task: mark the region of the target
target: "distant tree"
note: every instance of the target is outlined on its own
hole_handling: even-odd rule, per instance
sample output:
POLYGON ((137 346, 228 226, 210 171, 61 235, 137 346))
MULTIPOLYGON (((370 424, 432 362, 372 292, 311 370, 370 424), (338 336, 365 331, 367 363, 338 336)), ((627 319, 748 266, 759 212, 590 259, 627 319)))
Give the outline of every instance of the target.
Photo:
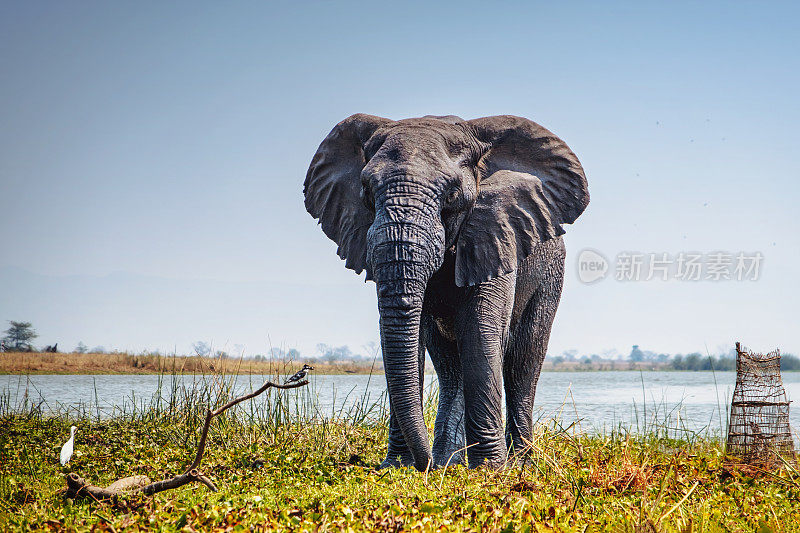
POLYGON ((569 349, 571 350, 565 350, 563 353, 563 357, 568 361, 575 361, 577 358, 578 350, 574 349, 569 349))
POLYGON ((90 350, 89 349, 89 353, 99 354, 103 354, 106 353, 106 349, 102 346, 96 346, 90 350))
MULTIPOLYGON (((713 370, 718 371, 736 371, 736 362, 734 358, 728 357, 726 353, 725 355, 722 355, 713 362, 713 370)), ((783 363, 781 366, 783 367, 783 363)))
POLYGON ((317 347, 321 353, 320 360, 328 362, 349 361, 356 361, 365 360, 364 356, 355 353, 346 345, 336 347, 323 344, 318 344, 317 347))
POLYGON ((225 351, 219 350, 214 353, 215 357, 222 359, 227 359, 229 358, 229 354, 225 351))
POLYGON ((696 371, 702 369, 702 357, 700 353, 690 353, 684 358, 684 362, 685 370, 696 371))
POLYGON ((75 354, 76 353, 86 353, 88 349, 88 348, 81 340, 74 349, 75 354))
POLYGON ((322 357, 323 355, 327 353, 330 348, 330 346, 324 343, 318 343, 316 346, 317 351, 320 352, 320 356, 322 357))
POLYGON ((192 348, 198 356, 204 357, 211 353, 211 349, 210 345, 203 341, 198 341, 192 344, 192 348))
POLYGON ((782 354, 780 364, 782 371, 800 371, 800 358, 791 354, 782 354))
POLYGON ((30 322, 7 321, 11 326, 4 332, 6 335, 3 339, 7 350, 16 351, 32 351, 33 347, 30 341, 38 337, 30 322))
POLYGON ((557 356, 552 359, 553 364, 556 366, 560 365, 560 364, 564 363, 565 359, 563 356, 557 356))
POLYGON ((631 361, 636 362, 642 362, 645 358, 645 354, 639 349, 639 345, 633 345, 632 350, 629 357, 631 361))
POLYGON ((300 360, 302 356, 300 351, 294 348, 291 349, 290 349, 286 352, 285 356, 287 360, 295 361, 300 360))
POLYGON ((367 353, 370 359, 374 359, 378 357, 381 349, 379 345, 374 341, 368 341, 363 347, 367 353))
POLYGON ((286 360, 287 353, 283 348, 279 347, 271 347, 270 350, 270 357, 274 360, 286 360))
POLYGON ((647 361, 656 361, 659 355, 655 352, 647 350, 645 350, 644 352, 643 350, 644 356, 644 360, 647 361))

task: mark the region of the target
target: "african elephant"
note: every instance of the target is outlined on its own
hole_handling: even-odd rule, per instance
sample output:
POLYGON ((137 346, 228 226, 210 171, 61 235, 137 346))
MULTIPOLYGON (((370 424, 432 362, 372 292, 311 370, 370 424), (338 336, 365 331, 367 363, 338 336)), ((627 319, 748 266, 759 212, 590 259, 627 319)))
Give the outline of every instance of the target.
POLYGON ((358 113, 337 124, 320 145, 310 165, 304 184, 305 208, 320 223, 325 234, 338 244, 338 253, 348 268, 376 282, 383 358, 390 403, 390 426, 385 467, 413 465, 420 470, 468 460, 469 466, 505 464, 509 449, 521 451, 531 436, 534 395, 563 283, 565 253, 562 224, 574 222, 590 202, 586 179, 577 157, 561 139, 533 121, 513 116, 497 116, 466 121, 454 116, 416 118, 396 121, 358 113), (439 378, 440 394, 432 449, 423 416, 422 383, 426 348, 439 378), (505 433, 502 426, 501 381, 505 387, 506 406, 505 433))

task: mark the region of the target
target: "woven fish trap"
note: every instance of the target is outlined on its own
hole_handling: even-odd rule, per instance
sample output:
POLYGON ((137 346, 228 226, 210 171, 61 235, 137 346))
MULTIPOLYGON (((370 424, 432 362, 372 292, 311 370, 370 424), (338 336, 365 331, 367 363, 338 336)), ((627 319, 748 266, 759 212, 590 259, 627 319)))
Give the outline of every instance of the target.
POLYGON ((789 422, 789 402, 782 382, 780 370, 780 351, 776 350, 765 355, 749 351, 737 342, 737 378, 731 404, 726 450, 728 454, 740 457, 746 462, 770 463, 781 462, 780 458, 794 462, 796 458, 789 422))

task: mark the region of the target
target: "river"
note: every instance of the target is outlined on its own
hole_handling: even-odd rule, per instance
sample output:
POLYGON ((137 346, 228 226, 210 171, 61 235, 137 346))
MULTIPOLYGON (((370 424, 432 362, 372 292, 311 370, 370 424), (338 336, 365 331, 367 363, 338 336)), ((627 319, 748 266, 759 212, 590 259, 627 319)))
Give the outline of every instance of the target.
MULTIPOLYGON (((593 432, 608 432, 621 427, 635 432, 669 427, 671 434, 722 433, 727 423, 727 412, 735 381, 735 372, 660 372, 610 371, 606 372, 544 372, 539 382, 535 402, 535 418, 548 423, 593 432)), ((155 375, 0 375, 0 392, 5 398, 4 405, 12 410, 35 404, 46 413, 74 418, 85 416, 105 418, 149 404, 159 389, 160 377, 155 375)), ((385 378, 381 375, 328 375, 312 377, 308 389, 281 392, 273 391, 258 398, 256 402, 274 401, 279 394, 294 395, 313 405, 313 413, 324 416, 352 414, 359 401, 365 404, 385 401, 385 378)), ((161 396, 170 396, 173 386, 190 388, 208 376, 167 376, 161 377, 161 396)), ((800 373, 787 372, 782 376, 789 400, 800 398, 800 373)), ((263 382, 264 376, 239 376, 234 385, 236 393, 257 388, 263 382)), ((790 422, 794 428, 800 428, 800 407, 790 410, 790 422)), ((426 389, 435 390, 435 376, 427 375, 426 389)))

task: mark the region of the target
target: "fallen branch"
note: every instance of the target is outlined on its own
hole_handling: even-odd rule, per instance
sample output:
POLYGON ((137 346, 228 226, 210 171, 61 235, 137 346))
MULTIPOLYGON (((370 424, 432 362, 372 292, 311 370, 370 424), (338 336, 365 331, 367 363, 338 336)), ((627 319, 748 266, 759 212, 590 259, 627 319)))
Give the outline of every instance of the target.
POLYGON ((174 489, 196 481, 205 485, 209 490, 216 492, 217 488, 213 481, 198 470, 206 447, 207 437, 211 421, 225 411, 241 402, 258 396, 270 388, 285 389, 290 389, 308 385, 308 380, 282 385, 267 380, 257 391, 234 399, 215 410, 207 409, 200 440, 194 460, 184 473, 167 479, 151 483, 147 476, 133 476, 118 480, 105 488, 93 485, 74 472, 66 475, 67 490, 65 495, 69 498, 89 497, 97 501, 110 501, 116 504, 119 496, 125 494, 130 495, 137 494, 150 495, 167 490, 174 489))

